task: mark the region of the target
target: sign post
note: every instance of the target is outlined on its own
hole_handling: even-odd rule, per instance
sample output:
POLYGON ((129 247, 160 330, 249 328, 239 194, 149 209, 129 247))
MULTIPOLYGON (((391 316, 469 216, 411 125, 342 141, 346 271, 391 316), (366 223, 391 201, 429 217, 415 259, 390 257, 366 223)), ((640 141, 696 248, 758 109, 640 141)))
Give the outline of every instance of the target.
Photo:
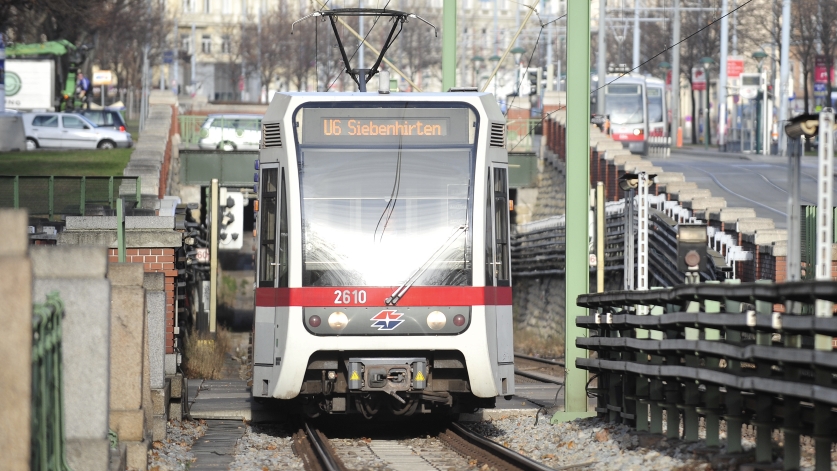
POLYGON ((0 33, 0 113, 5 112, 5 44, 3 40, 3 35, 4 34, 0 33))

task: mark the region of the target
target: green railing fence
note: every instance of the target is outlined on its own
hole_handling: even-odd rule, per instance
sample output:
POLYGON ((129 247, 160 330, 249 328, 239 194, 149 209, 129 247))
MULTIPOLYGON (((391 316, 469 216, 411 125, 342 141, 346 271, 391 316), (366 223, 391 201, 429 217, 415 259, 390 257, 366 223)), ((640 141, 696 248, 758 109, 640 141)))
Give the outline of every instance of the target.
POLYGON ((141 178, 134 176, 101 177, 81 176, 20 176, 0 175, 0 208, 26 208, 31 216, 48 218, 52 220, 55 216, 73 216, 89 214, 101 214, 101 210, 115 211, 116 199, 122 197, 127 207, 135 207, 141 199, 141 178))
MULTIPOLYGON (((242 136, 245 131, 254 131, 261 132, 261 118, 251 117, 237 117, 227 118, 221 116, 214 119, 210 128, 216 132, 220 132, 219 138, 221 143, 226 140, 235 141, 242 136)), ((198 144, 200 139, 209 136, 210 130, 202 127, 208 117, 201 115, 179 115, 181 143, 193 145, 198 144)))
POLYGON ((589 330, 589 336, 575 338, 576 345, 597 354, 576 359, 575 366, 593 372, 599 380, 594 387, 587 386, 587 394, 597 399, 596 411, 601 418, 653 433, 663 433, 665 411, 668 437, 696 443, 703 418, 706 446, 721 446, 721 420, 726 421, 726 453, 743 453, 742 424, 749 424, 755 429, 755 462, 769 464, 775 460, 772 437, 775 430, 783 431, 784 444, 780 452, 785 470, 800 469, 801 435, 813 438, 816 470, 831 470, 831 447, 837 440, 834 411, 837 406, 837 354, 832 347, 832 340, 837 334, 837 317, 831 316, 833 303, 837 301, 837 282, 828 281, 728 283, 713 282, 646 291, 623 291, 580 295, 576 305, 593 310, 592 315, 576 317, 576 326, 589 330), (824 315, 812 315, 812 305, 822 305, 824 315))
POLYGON ((179 119, 181 143, 186 144, 197 144, 199 139, 201 138, 201 126, 207 117, 200 115, 179 115, 178 119, 179 119))
POLYGON ((33 309, 32 378, 31 470, 48 471, 69 471, 65 461, 64 442, 63 390, 62 369, 62 318, 64 314, 64 306, 57 292, 48 295, 45 304, 36 304, 33 309))

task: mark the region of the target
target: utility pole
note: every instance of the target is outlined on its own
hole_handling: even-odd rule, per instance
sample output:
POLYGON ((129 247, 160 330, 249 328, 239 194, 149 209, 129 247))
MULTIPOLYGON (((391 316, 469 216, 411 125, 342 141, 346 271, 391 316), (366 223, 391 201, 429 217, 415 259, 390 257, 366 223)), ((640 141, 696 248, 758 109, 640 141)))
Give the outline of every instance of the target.
POLYGON ((672 143, 673 147, 679 147, 680 143, 679 137, 680 117, 680 30, 681 23, 680 8, 680 0, 673 0, 674 13, 674 17, 672 39, 672 80, 671 78, 672 94, 671 106, 672 112, 671 133, 672 143))
POLYGON ((783 156, 787 154, 787 137, 785 133, 781 131, 789 118, 788 108, 789 86, 789 52, 791 21, 791 0, 783 0, 781 40, 780 63, 780 96, 779 119, 779 151, 783 156))
POLYGON ((180 50, 178 42, 178 21, 176 17, 174 20, 173 45, 172 49, 173 55, 173 77, 172 90, 175 95, 179 95, 179 88, 180 84, 179 75, 179 50, 180 50))
MULTIPOLYGON (((443 42, 442 49, 442 66, 443 72, 442 87, 442 91, 446 91, 456 86, 456 46, 457 36, 456 17, 457 13, 456 6, 456 0, 444 0, 443 7, 443 21, 442 38, 443 42)), ((422 87, 426 86, 422 83, 422 87)))
MULTIPOLYGON (((5 73, 0 76, 0 113, 5 113, 5 73)), ((2 32, 0 32, 0 70, 5 70, 5 45, 2 32)))
MULTIPOLYGON (((720 41, 720 66, 718 82, 718 144, 721 149, 725 149, 727 128, 727 112, 726 108, 727 104, 727 77, 728 37, 729 33, 728 8, 728 0, 723 0, 720 41)), ((708 79, 707 81, 707 91, 708 89, 708 79)))
MULTIPOLYGON (((597 43, 597 74, 598 78, 597 95, 597 105, 596 114, 603 116, 606 114, 605 99, 605 90, 604 86, 606 82, 607 73, 605 41, 607 28, 606 25, 606 0, 599 0, 599 17, 597 43)), ((569 28, 569 20, 566 27, 569 28)), ((568 76, 569 74, 569 66, 568 68, 568 76)), ((569 54, 569 48, 567 50, 569 54)))
MULTIPOLYGON (((358 51, 358 69, 364 69, 364 62, 365 48, 363 40, 361 40, 358 51)), ((361 38, 365 38, 364 25, 364 16, 358 16, 359 26, 358 32, 361 38)), ((362 9, 363 7, 363 0, 359 0, 359 8, 362 9)), ((422 88, 425 86, 422 82, 422 88)))
POLYGON ((641 0, 635 0, 634 17, 633 40, 632 70, 636 70, 640 64, 640 16, 641 0))
POLYGON ((262 79, 262 46, 261 37, 262 7, 260 3, 257 12, 257 48, 258 52, 257 63, 258 89, 258 102, 262 104, 262 89, 264 85, 262 79))
POLYGON ((190 53, 190 82, 192 89, 192 95, 194 96, 196 93, 196 26, 194 21, 191 26, 191 30, 190 53))

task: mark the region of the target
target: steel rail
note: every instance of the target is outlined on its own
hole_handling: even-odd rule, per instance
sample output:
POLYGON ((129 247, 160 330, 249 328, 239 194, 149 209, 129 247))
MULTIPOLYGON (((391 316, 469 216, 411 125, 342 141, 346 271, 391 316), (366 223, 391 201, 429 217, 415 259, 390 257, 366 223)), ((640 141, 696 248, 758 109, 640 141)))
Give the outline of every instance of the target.
POLYGON ((497 443, 471 431, 457 423, 451 423, 450 428, 457 434, 472 444, 502 458, 514 466, 525 471, 555 471, 556 468, 549 467, 505 447, 497 443))
POLYGON ((518 353, 513 354, 515 357, 534 361, 544 363, 565 367, 565 363, 562 361, 553 360, 542 358, 527 355, 518 353))
POLYGON ((318 430, 311 428, 307 421, 303 422, 302 426, 310 443, 311 448, 315 453, 321 465, 325 471, 341 471, 344 469, 337 461, 328 450, 320 435, 318 430))

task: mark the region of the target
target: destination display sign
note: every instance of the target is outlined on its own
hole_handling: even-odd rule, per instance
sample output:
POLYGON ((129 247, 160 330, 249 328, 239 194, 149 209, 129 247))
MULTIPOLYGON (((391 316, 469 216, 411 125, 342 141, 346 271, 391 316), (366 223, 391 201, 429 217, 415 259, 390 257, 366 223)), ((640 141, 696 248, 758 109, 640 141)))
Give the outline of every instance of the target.
POLYGON ((323 136, 355 136, 359 137, 380 136, 448 136, 448 119, 371 119, 367 118, 353 119, 323 117, 321 120, 322 124, 323 136))
POLYGON ((305 107, 296 112, 297 136, 301 138, 301 145, 346 145, 350 146, 383 145, 414 145, 473 144, 478 124, 476 114, 467 107, 454 105, 449 108, 420 108, 402 107, 382 107, 378 108, 358 107, 305 107))

